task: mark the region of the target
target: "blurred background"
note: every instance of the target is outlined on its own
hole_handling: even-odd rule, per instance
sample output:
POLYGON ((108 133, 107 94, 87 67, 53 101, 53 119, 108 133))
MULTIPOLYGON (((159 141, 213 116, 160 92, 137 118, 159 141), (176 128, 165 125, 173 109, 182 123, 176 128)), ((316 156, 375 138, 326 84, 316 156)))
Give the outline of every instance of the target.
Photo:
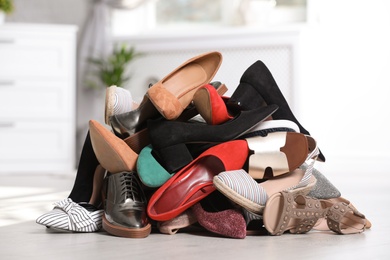
POLYGON ((257 60, 263 60, 270 69, 299 121, 317 141, 328 161, 316 165, 334 181, 347 183, 351 180, 367 182, 367 176, 375 176, 388 185, 390 178, 386 175, 390 165, 389 109, 390 69, 390 37, 388 33, 390 26, 390 0, 226 0, 222 1, 186 0, 13 0, 14 9, 0 26, 0 81, 1 85, 0 104, 0 173, 73 173, 76 168, 90 119, 103 120, 105 87, 104 83, 87 81, 92 70, 89 57, 106 57, 118 46, 130 46, 144 55, 129 62, 126 72, 132 77, 121 86, 131 91, 135 99, 140 99, 150 83, 158 80, 186 60, 202 52, 213 50, 220 51, 225 58, 214 80, 226 83, 230 95, 237 86, 244 70, 257 60), (29 115, 29 102, 34 98, 39 99, 39 108, 29 115), (56 61, 47 60, 51 54, 56 61), (51 115, 50 106, 55 110, 51 115), (39 131, 42 126, 46 132, 39 131))

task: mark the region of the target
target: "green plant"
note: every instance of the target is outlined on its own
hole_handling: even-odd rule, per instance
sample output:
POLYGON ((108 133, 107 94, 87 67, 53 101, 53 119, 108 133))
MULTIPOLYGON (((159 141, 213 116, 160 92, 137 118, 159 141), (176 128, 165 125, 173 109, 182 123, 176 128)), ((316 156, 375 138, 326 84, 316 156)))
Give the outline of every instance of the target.
POLYGON ((137 57, 141 56, 141 53, 136 52, 134 47, 130 47, 125 44, 115 46, 112 53, 108 57, 94 58, 89 58, 88 60, 96 69, 94 74, 97 78, 100 84, 95 81, 91 81, 87 82, 87 85, 93 88, 99 88, 99 85, 103 84, 106 88, 112 85, 115 85, 119 87, 123 87, 126 82, 131 78, 127 71, 127 65, 137 57))
POLYGON ((1 9, 4 13, 9 14, 13 12, 14 8, 13 1, 11 0, 0 0, 0 11, 1 9))

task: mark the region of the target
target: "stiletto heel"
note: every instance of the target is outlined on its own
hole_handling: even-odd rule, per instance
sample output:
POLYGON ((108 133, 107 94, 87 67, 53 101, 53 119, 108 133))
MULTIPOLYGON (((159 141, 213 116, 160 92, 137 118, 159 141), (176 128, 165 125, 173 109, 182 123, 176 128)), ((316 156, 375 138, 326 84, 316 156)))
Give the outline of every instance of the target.
POLYGON ((160 150, 154 150, 153 153, 158 156, 155 156, 161 159, 160 162, 168 172, 174 172, 183 167, 189 163, 193 160, 193 158, 187 147, 184 143, 181 143, 174 145, 159 149, 160 150))

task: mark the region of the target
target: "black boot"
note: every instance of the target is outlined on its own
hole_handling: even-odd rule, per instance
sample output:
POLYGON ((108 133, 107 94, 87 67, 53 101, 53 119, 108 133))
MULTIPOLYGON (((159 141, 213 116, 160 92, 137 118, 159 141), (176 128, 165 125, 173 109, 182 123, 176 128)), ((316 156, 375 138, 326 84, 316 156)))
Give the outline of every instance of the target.
POLYGON ((88 131, 82 150, 75 180, 74 185, 69 196, 74 202, 85 202, 90 200, 93 189, 94 174, 99 164, 92 147, 89 131, 88 131))
MULTIPOLYGON (((310 134, 298 121, 291 110, 286 100, 283 95, 270 71, 262 61, 258 60, 247 69, 243 74, 240 80, 240 83, 230 99, 230 102, 240 104, 242 110, 252 110, 261 106, 265 106, 271 104, 276 104, 279 108, 276 112, 272 114, 272 119, 286 119, 295 122, 299 127, 301 133, 308 135, 310 134)), ((320 151, 319 158, 320 160, 325 162, 325 157, 320 151)))

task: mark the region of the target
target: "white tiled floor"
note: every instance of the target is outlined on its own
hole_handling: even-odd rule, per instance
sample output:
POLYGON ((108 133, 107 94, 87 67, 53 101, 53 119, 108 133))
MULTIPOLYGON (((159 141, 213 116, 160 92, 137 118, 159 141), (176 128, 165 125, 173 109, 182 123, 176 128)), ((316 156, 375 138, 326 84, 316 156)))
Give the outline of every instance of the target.
POLYGON ((344 197, 350 199, 359 210, 373 223, 373 227, 361 234, 349 235, 339 235, 329 232, 312 232, 302 235, 286 234, 276 237, 266 235, 260 236, 248 236, 244 239, 233 239, 220 237, 208 232, 181 232, 175 235, 167 235, 156 232, 143 239, 131 239, 112 236, 103 231, 96 233, 79 234, 71 233, 57 233, 35 223, 35 218, 52 208, 52 203, 64 198, 68 195, 74 180, 74 175, 56 176, 0 175, 0 259, 4 260, 13 259, 128 259, 269 259, 390 259, 390 223, 388 219, 390 207, 389 185, 380 181, 380 177, 337 185, 344 197))

